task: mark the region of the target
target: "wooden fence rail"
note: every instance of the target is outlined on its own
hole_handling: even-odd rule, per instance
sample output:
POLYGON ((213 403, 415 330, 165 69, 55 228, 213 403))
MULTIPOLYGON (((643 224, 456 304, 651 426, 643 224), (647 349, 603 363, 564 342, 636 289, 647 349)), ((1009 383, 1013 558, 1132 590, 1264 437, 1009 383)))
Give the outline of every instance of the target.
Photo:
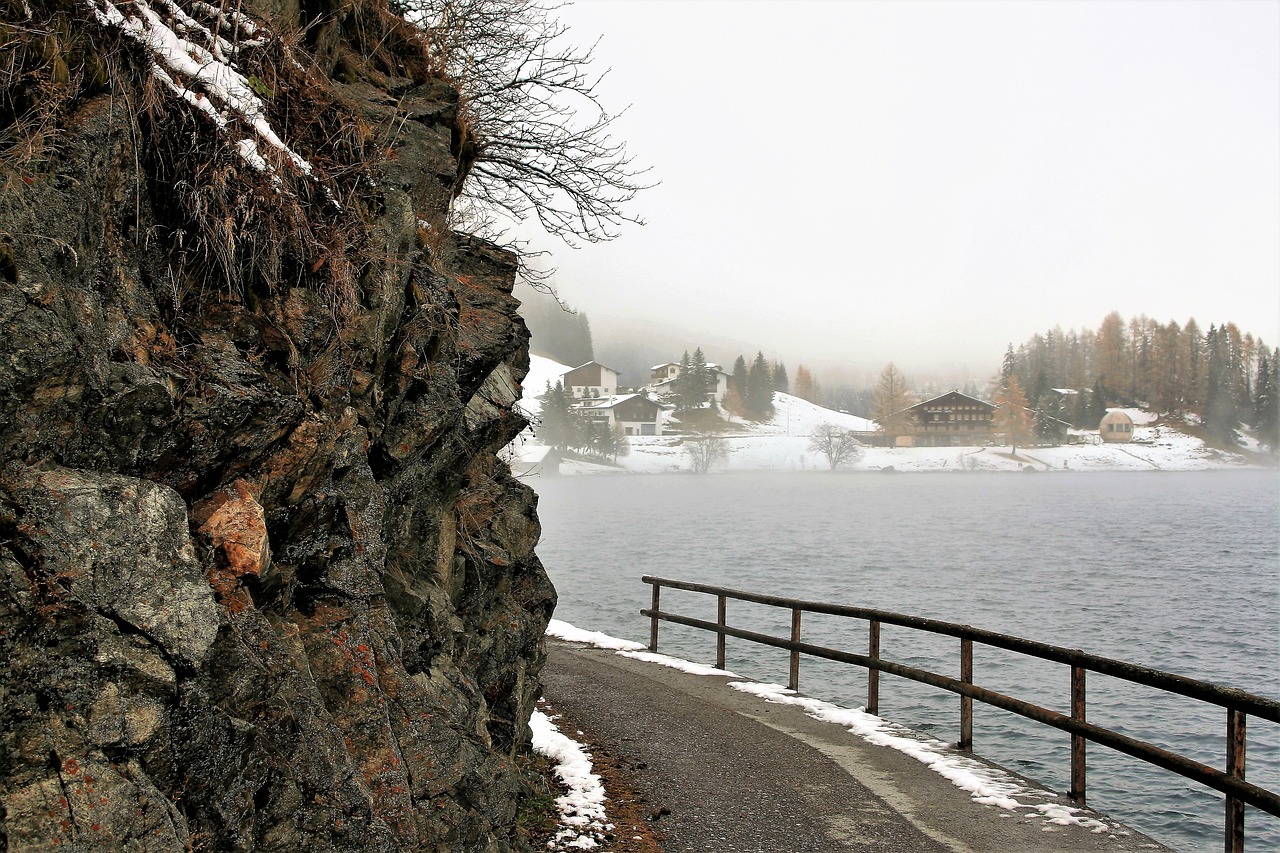
POLYGON ((651 620, 649 649, 657 652, 659 621, 666 621, 716 633, 716 667, 725 668, 725 637, 733 637, 789 651, 789 689, 798 689, 801 654, 867 668, 868 678, 867 712, 878 714, 880 671, 952 691, 960 696, 960 749, 972 749, 973 699, 1069 732, 1071 736, 1071 797, 1083 806, 1086 792, 1086 742, 1091 741, 1140 759, 1226 794, 1224 849, 1227 853, 1244 853, 1244 806, 1248 804, 1280 818, 1280 795, 1245 780, 1246 719, 1250 716, 1280 724, 1280 702, 1258 695, 1088 653, 954 623, 865 608, 796 599, 645 575, 642 582, 652 585, 651 607, 640 612, 651 620), (1091 671, 1220 706, 1226 710, 1227 753, 1223 771, 1157 746, 1087 722, 1086 705, 1086 673, 1091 671), (974 642, 1071 666, 1070 713, 1064 714, 973 684, 973 646, 974 642), (883 659, 880 655, 881 625, 890 624, 960 639, 960 679, 883 659), (868 650, 866 655, 802 642, 801 623, 804 612, 865 620, 868 624, 868 650), (727 625, 728 598, 790 610, 791 636, 780 637, 727 625), (711 622, 660 610, 660 591, 663 587, 717 596, 717 621, 711 622))

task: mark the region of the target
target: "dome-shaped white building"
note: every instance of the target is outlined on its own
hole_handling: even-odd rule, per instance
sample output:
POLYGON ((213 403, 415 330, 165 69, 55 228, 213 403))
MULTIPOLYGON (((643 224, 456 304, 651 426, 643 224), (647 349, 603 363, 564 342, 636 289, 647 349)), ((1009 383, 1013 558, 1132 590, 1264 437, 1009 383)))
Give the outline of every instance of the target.
POLYGON ((1134 427, 1131 417, 1123 411, 1114 410, 1107 413, 1100 422, 1099 433, 1103 442, 1128 442, 1132 440, 1134 427))

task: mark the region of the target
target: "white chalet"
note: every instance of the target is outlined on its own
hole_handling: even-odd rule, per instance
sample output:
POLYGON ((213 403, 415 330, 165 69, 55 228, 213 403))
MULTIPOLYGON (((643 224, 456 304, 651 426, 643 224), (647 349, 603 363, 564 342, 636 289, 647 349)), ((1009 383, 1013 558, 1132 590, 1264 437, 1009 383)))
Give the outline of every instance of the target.
POLYGON ((570 392, 573 397, 580 399, 613 397, 617 395, 619 372, 593 360, 570 370, 561 376, 561 381, 565 390, 570 392))
MULTIPOLYGON (((671 393, 673 383, 680 373, 679 364, 675 362, 669 362, 651 367, 651 381, 645 388, 661 399, 671 393)), ((707 367, 715 381, 711 392, 718 407, 723 405, 724 397, 727 392, 731 376, 722 369, 718 364, 707 363, 707 367)))

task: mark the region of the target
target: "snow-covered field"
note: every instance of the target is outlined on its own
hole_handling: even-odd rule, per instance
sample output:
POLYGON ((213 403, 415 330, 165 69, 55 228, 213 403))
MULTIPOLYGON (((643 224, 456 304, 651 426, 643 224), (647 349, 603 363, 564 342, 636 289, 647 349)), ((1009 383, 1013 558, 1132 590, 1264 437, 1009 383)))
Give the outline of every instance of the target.
MULTIPOLYGON (((1097 431, 1078 431, 1072 436, 1080 442, 1054 447, 1018 448, 1016 454, 1008 447, 887 448, 863 446, 857 460, 842 466, 847 471, 992 471, 1201 470, 1246 467, 1252 465, 1244 455, 1220 451, 1206 446, 1203 441, 1160 423, 1152 413, 1126 408, 1135 425, 1133 442, 1125 444, 1101 444, 1097 431)), ((810 436, 823 423, 855 431, 873 431, 874 423, 863 418, 826 409, 788 394, 774 394, 775 414, 772 420, 760 424, 734 420, 734 427, 722 434, 729 455, 716 471, 769 470, 828 470, 825 456, 809 449, 810 436)), ((560 474, 621 472, 664 473, 691 470, 681 436, 628 437, 629 454, 618 458, 617 466, 599 465, 573 460, 560 463, 560 474)), ((535 417, 539 409, 538 395, 570 367, 533 355, 521 408, 535 417)), ((531 428, 511 445, 513 466, 520 472, 536 472, 546 451, 531 428)))

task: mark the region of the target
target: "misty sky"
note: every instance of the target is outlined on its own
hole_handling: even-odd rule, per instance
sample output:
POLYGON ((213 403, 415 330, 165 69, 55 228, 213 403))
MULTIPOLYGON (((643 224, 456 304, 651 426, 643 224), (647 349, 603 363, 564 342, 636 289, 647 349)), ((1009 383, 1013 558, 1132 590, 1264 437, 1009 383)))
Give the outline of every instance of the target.
POLYGON ((1280 344, 1280 2, 741 2, 583 0, 557 13, 579 44, 602 37, 596 53, 607 107, 630 110, 617 122, 618 135, 661 185, 640 195, 634 210, 649 222, 608 243, 554 252, 560 295, 590 315, 628 315, 759 342, 792 362, 994 367, 1005 348, 1053 326, 1095 328, 1108 311, 1202 323, 1233 321, 1273 345, 1280 344))

